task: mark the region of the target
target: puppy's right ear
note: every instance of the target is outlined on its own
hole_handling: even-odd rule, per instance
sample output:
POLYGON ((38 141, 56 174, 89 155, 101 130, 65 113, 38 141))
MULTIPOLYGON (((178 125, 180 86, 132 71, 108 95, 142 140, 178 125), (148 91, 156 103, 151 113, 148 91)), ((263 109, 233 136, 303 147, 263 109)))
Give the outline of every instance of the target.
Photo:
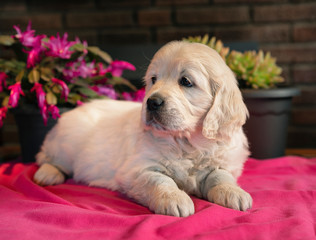
POLYGON ((239 130, 241 126, 245 123, 248 115, 248 111, 243 101, 241 93, 238 87, 234 75, 229 69, 224 75, 220 77, 220 81, 221 85, 217 91, 211 108, 207 114, 203 122, 203 134, 206 138, 219 140, 220 141, 224 141, 229 140, 235 131, 239 130))

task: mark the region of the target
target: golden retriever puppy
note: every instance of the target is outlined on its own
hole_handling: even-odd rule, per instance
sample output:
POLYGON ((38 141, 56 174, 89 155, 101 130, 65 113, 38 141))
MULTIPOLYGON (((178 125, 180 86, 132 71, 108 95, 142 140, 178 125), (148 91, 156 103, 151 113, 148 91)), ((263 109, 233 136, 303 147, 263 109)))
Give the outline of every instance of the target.
POLYGON ((62 115, 57 124, 48 134, 37 157, 37 162, 40 166, 34 177, 34 181, 41 185, 50 185, 63 183, 66 175, 73 176, 75 181, 119 191, 134 199, 156 213, 184 217, 194 213, 194 205, 189 195, 191 194, 222 206, 244 211, 252 206, 252 197, 237 185, 236 180, 242 172, 243 166, 249 154, 247 140, 242 129, 248 113, 235 79, 231 71, 216 51, 202 44, 183 42, 171 42, 160 49, 155 55, 149 66, 145 76, 146 88, 146 95, 142 104, 131 102, 104 100, 95 100, 62 115))

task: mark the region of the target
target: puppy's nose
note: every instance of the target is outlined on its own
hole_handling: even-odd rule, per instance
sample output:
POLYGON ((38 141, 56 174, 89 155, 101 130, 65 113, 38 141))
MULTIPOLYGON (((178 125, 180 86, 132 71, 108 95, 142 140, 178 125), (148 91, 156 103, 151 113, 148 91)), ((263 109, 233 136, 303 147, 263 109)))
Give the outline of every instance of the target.
POLYGON ((147 109, 150 111, 156 111, 161 107, 164 105, 164 101, 161 97, 156 95, 157 96, 153 96, 149 98, 148 97, 147 104, 147 109))

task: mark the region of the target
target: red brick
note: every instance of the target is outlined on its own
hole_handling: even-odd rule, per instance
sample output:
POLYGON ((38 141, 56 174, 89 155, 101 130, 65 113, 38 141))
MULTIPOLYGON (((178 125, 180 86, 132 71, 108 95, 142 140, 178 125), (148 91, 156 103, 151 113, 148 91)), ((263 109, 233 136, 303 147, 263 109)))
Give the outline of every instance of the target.
POLYGON ((303 106, 310 105, 315 105, 316 103, 316 87, 314 86, 300 86, 301 94, 293 99, 293 103, 296 104, 305 105, 303 106))
POLYGON ((167 43, 167 42, 175 40, 180 40, 185 37, 192 36, 203 35, 210 32, 210 29, 206 27, 185 28, 179 28, 169 27, 167 28, 161 28, 157 30, 157 42, 161 44, 167 43))
POLYGON ((77 37, 83 41, 83 40, 87 41, 89 46, 94 46, 99 44, 98 40, 98 36, 97 32, 92 30, 93 31, 67 31, 69 35, 68 39, 70 40, 74 40, 77 37))
POLYGON ((299 44, 286 44, 284 45, 271 45, 262 47, 265 52, 270 51, 273 56, 277 58, 277 62, 280 63, 308 63, 315 62, 316 60, 316 49, 315 45, 311 44, 297 45, 299 44))
POLYGON ((278 66, 282 68, 282 72, 281 75, 284 79, 284 84, 290 84, 292 83, 290 67, 289 69, 288 65, 283 65, 277 64, 278 66))
POLYGON ((26 11, 26 5, 24 0, 18 0, 14 1, 6 0, 1 0, 0 8, 0 12, 9 11, 26 11))
POLYGON ((303 3, 299 4, 288 4, 282 5, 260 6, 256 6, 254 9, 254 20, 258 22, 269 22, 274 21, 278 22, 282 21, 286 21, 309 20, 315 20, 316 18, 316 4, 314 3, 303 3))
POLYGON ((28 9, 32 10, 41 10, 45 11, 50 10, 62 10, 60 11, 67 10, 71 10, 84 9, 93 8, 95 7, 94 2, 95 1, 85 0, 66 0, 68 1, 62 0, 47 1, 39 0, 29 0, 28 3, 28 9))
POLYGON ((61 14, 52 14, 47 13, 43 14, 39 14, 33 15, 31 17, 32 25, 34 28, 35 29, 61 29, 62 27, 62 18, 61 14))
MULTIPOLYGON (((301 66, 295 66, 293 70, 293 78, 295 83, 316 83, 316 66, 314 65, 305 65, 301 66)), ((316 94, 314 95, 316 96, 316 94)), ((314 98, 316 99, 316 97, 314 98)))
POLYGON ((292 123, 296 125, 301 125, 306 126, 315 125, 316 127, 316 107, 304 107, 300 108, 294 108, 292 111, 292 123))
POLYGON ((213 0, 214 3, 250 3, 248 4, 255 3, 283 3, 288 1, 286 0, 213 0))
POLYGON ((291 0, 291 2, 296 3, 303 3, 308 1, 306 0, 291 0))
POLYGON ((122 8, 139 7, 146 7, 151 5, 151 0, 118 0, 114 1, 104 0, 101 0, 97 1, 97 7, 100 7, 105 9, 114 8, 122 8))
POLYGON ((288 42, 290 39, 290 26, 285 24, 280 24, 276 25, 269 26, 271 25, 259 26, 249 26, 221 28, 215 28, 215 36, 219 39, 226 41, 245 41, 266 42, 288 42))
POLYGON ((250 20, 249 12, 249 8, 245 6, 240 7, 213 7, 185 8, 176 10, 176 17, 177 23, 184 24, 202 24, 223 23, 241 23, 246 22, 250 20))
POLYGON ((316 41, 316 24, 303 24, 305 25, 299 24, 301 25, 295 25, 294 28, 293 33, 293 37, 294 41, 299 42, 305 42, 312 41, 316 41))
POLYGON ((140 10, 138 13, 138 19, 139 25, 144 26, 160 26, 169 25, 171 22, 171 11, 167 9, 150 9, 148 10, 140 10))
POLYGON ((62 27, 62 19, 61 14, 55 13, 40 13, 38 14, 26 14, 12 15, 4 14, 0 16, 0 22, 5 23, 0 25, 0 30, 12 30, 12 32, 15 32, 14 28, 13 30, 13 25, 18 25, 23 29, 25 29, 29 21, 33 22, 32 23, 32 28, 36 30, 39 29, 61 29, 62 27))
POLYGON ((149 43, 151 39, 150 31, 146 29, 128 29, 123 31, 119 30, 113 31, 105 31, 101 33, 100 38, 101 43, 106 44, 138 44, 149 43))
POLYGON ((156 3, 157 6, 164 6, 183 5, 194 5, 207 4, 210 2, 207 0, 157 0, 156 3))
POLYGON ((109 12, 95 12, 73 13, 69 13, 66 17, 67 26, 73 28, 104 27, 124 26, 128 26, 133 25, 133 19, 132 12, 130 11, 113 11, 109 12))

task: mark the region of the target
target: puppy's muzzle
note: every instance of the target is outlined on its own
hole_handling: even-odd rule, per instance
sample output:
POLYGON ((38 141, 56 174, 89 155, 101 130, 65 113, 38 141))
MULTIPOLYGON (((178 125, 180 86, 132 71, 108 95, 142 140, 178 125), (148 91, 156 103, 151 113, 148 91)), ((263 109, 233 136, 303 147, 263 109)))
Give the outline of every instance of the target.
POLYGON ((161 96, 157 95, 154 95, 149 98, 148 97, 147 104, 147 110, 151 112, 155 112, 162 108, 164 104, 165 101, 164 100, 161 96))

